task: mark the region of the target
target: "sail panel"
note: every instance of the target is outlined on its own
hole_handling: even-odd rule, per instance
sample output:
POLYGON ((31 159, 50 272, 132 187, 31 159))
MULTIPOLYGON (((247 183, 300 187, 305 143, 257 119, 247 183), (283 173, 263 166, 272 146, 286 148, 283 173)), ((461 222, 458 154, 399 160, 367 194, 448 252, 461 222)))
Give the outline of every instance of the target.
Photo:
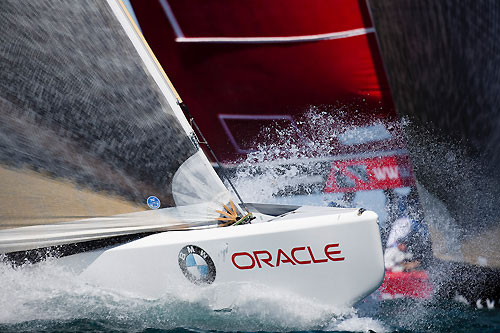
MULTIPOLYGON (((121 218, 114 218, 121 233, 149 229, 147 219, 142 223, 142 216, 130 220, 127 214, 149 210, 145 199, 153 195, 160 199, 162 208, 176 206, 173 194, 172 181, 179 168, 194 155, 202 163, 192 175, 185 174, 183 178, 198 177, 197 189, 204 193, 203 198, 229 198, 229 194, 193 139, 192 130, 177 105, 174 93, 168 86, 169 82, 128 18, 119 1, 111 0, 107 2, 92 0, 74 2, 50 0, 20 2, 7 0, 0 3, 0 195, 0 228, 10 228, 14 226, 40 225, 65 221, 92 221, 91 226, 74 230, 83 239, 94 233, 108 236, 115 232, 103 233, 94 229, 111 216, 120 214, 121 218)), ((197 210, 196 205, 182 211, 183 222, 205 221, 212 218, 206 215, 206 203, 203 209, 197 210)), ((183 205, 201 203, 198 196, 191 201, 187 197, 182 200, 183 205)), ((0 233, 0 246, 6 241, 6 233, 0 233)), ((63 230, 68 224, 61 223, 53 230, 63 230)))

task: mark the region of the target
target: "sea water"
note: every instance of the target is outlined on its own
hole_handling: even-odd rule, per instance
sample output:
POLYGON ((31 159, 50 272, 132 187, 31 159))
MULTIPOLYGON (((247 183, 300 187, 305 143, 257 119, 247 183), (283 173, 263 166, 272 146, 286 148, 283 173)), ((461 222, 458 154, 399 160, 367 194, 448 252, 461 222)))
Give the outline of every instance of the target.
POLYGON ((238 301, 229 309, 214 309, 210 300, 219 293, 226 292, 225 286, 211 286, 202 292, 171 291, 154 300, 138 298, 128 294, 113 292, 89 285, 76 274, 59 265, 56 259, 37 264, 14 268, 6 264, 0 264, 0 332, 39 331, 133 331, 137 332, 150 331, 168 332, 181 331, 211 332, 216 331, 368 331, 384 332, 399 331, 403 332, 500 331, 500 309, 479 309, 456 300, 431 299, 427 300, 395 299, 383 300, 375 293, 353 307, 343 308, 324 308, 308 300, 264 290, 259 290, 249 285, 231 286, 231 292, 238 293, 238 301))
MULTIPOLYGON (((173 287, 155 300, 139 298, 129 294, 111 291, 90 285, 77 274, 62 265, 54 258, 38 264, 13 267, 5 263, 0 263, 0 332, 39 331, 51 332, 112 331, 157 332, 212 332, 216 331, 265 332, 287 331, 302 332, 321 331, 374 332, 487 332, 500 331, 500 309, 478 308, 458 296, 453 301, 435 298, 422 300, 406 299, 384 299, 377 291, 353 307, 337 308, 320 306, 307 299, 260 288, 244 283, 229 286, 213 284, 202 289, 178 290, 173 287), (227 292, 235 293, 237 300, 230 308, 220 309, 212 301, 227 292)), ((259 162, 263 166, 257 175, 244 163, 232 179, 238 188, 248 189, 240 193, 245 201, 325 206, 342 200, 340 194, 306 193, 299 195, 285 195, 288 190, 300 185, 295 180, 303 175, 304 169, 299 167, 311 146, 306 147, 287 141, 271 147, 263 147, 249 158, 249 163, 259 162), (277 158, 285 159, 293 165, 278 171, 269 155, 270 151, 277 158)), ((387 216, 384 210, 385 198, 380 191, 365 191, 357 194, 353 204, 377 211, 383 224, 387 216)), ((315 141, 314 145, 328 155, 329 142, 315 141)), ((324 133, 323 137, 331 137, 337 133, 324 133)), ((325 118, 313 119, 316 124, 325 118)), ((407 188, 398 190, 404 195, 407 188)), ((318 126, 328 130, 332 126, 318 126)))
POLYGON ((358 329, 375 328, 381 331, 383 326, 370 318, 359 319, 354 308, 327 308, 319 306, 309 300, 269 290, 258 289, 248 284, 225 286, 212 285, 202 290, 172 290, 154 300, 137 298, 129 294, 113 292, 89 285, 76 274, 64 267, 58 264, 57 260, 49 260, 40 264, 14 268, 6 264, 0 264, 0 331, 35 330, 124 330, 141 331, 150 328, 165 330, 185 329, 207 331, 211 330, 230 331, 287 331, 332 329, 340 325, 346 325, 345 320, 360 319, 348 325, 358 325, 358 329), (238 296, 236 302, 228 309, 215 309, 211 301, 222 293, 226 293, 228 288, 238 296))

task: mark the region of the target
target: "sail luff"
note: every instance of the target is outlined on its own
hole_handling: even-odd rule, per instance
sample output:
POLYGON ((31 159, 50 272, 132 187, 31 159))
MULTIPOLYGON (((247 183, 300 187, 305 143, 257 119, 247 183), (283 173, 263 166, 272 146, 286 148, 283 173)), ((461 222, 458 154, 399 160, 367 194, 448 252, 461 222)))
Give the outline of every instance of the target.
POLYGON ((146 41, 123 3, 121 0, 107 0, 107 3, 122 26, 128 37, 131 41, 148 71, 150 72, 161 91, 162 91, 174 113, 188 135, 192 136, 194 132, 192 128, 189 124, 178 104, 182 102, 181 98, 146 41))
MULTIPOLYGON (((107 0, 110 7, 124 29, 140 56, 147 69, 152 75, 161 91, 163 92, 172 110, 188 135, 192 138, 193 142, 197 145, 197 138, 194 130, 189 123, 181 107, 182 99, 178 93, 149 46, 143 35, 128 11, 122 0, 107 0)), ((202 150, 200 150, 200 162, 207 166, 209 170, 208 173, 213 174, 216 178, 220 180, 217 174, 211 172, 210 162, 202 150)), ((222 204, 231 200, 229 193, 220 203, 222 204)), ((226 188, 221 180, 219 184, 213 186, 226 188)))

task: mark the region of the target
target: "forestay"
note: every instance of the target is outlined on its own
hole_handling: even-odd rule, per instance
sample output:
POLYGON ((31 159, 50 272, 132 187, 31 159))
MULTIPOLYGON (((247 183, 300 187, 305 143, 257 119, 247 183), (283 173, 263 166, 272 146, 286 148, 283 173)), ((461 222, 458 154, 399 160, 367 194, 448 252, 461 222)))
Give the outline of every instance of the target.
POLYGON ((10 252, 126 234, 161 230, 175 226, 184 227, 214 222, 223 203, 229 202, 229 194, 196 142, 196 137, 177 104, 176 93, 170 88, 168 80, 119 0, 53 1, 49 0, 29 1, 7 0, 0 3, 0 183, 0 253, 10 252), (161 200, 161 209, 150 212, 145 199, 154 195, 161 200))

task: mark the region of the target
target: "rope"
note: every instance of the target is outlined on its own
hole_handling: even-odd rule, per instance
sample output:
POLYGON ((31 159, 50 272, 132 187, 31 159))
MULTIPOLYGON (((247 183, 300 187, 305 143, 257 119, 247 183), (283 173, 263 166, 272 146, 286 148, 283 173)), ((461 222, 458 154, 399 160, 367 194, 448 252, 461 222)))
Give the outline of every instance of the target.
POLYGON ((186 104, 182 101, 178 99, 178 104, 183 112, 185 113, 189 120, 190 124, 194 127, 195 133, 198 133, 201 138, 201 142, 198 138, 198 143, 205 145, 218 166, 222 175, 227 181, 236 195, 244 209, 249 213, 249 211, 237 190, 227 174, 225 169, 216 156, 215 153, 210 146, 207 141, 203 134, 194 120, 194 117, 190 113, 186 104))

